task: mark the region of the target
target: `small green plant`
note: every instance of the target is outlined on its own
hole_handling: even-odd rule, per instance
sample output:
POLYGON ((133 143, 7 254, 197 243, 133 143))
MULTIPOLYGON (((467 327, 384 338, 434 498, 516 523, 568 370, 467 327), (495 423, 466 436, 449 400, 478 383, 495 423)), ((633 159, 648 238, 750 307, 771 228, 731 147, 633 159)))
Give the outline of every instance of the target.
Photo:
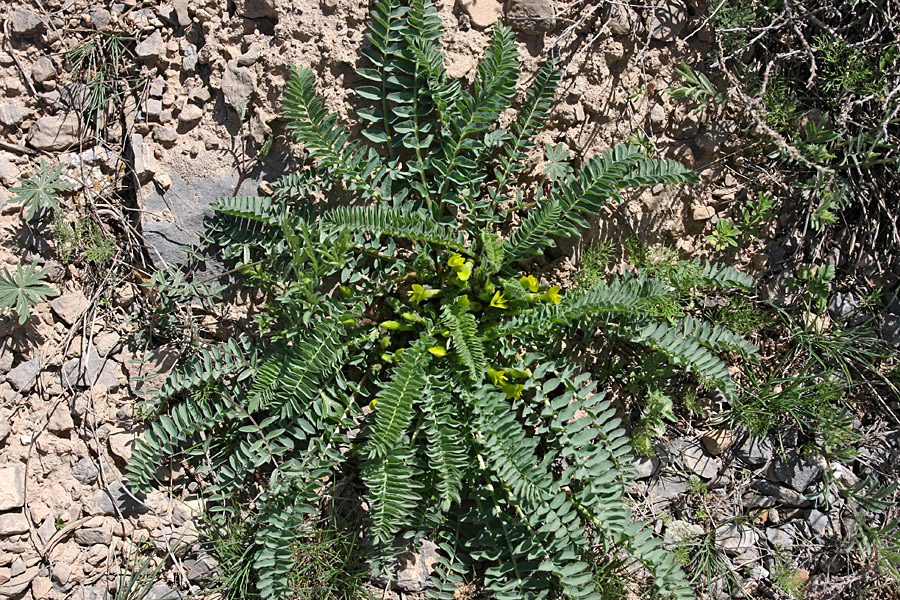
POLYGON ((790 600, 801 600, 804 596, 805 581, 799 575, 796 568, 791 567, 791 558, 783 552, 776 552, 774 556, 774 567, 771 572, 771 580, 775 588, 783 594, 790 600))
POLYGON ((608 268, 614 259, 615 251, 611 242, 605 240, 587 248, 584 252, 581 259, 581 267, 576 276, 576 286, 582 288, 588 288, 594 286, 605 277, 608 268))
POLYGON ((150 335, 164 339, 169 339, 187 334, 188 339, 195 335, 193 322, 190 317, 190 308, 193 303, 198 303, 200 307, 212 313, 216 312, 224 287, 213 281, 188 281, 183 272, 177 269, 161 269, 153 273, 149 281, 145 281, 142 285, 152 291, 150 313, 147 320, 150 335))
POLYGON ((724 107, 727 103, 727 95, 718 90, 706 75, 694 69, 682 61, 681 66, 676 68, 676 73, 684 79, 686 85, 669 87, 667 91, 673 98, 690 100, 694 105, 692 112, 699 113, 714 104, 724 107))
POLYGON ((11 311, 17 313, 19 325, 24 324, 30 316, 30 312, 33 307, 49 298, 56 296, 58 292, 45 283, 45 274, 43 270, 38 270, 36 264, 32 263, 25 267, 20 263, 14 273, 10 273, 8 269, 4 267, 0 279, 0 310, 5 314, 11 311))
POLYGON ((705 240, 713 246, 718 251, 722 251, 730 247, 737 247, 742 231, 731 219, 719 219, 716 223, 715 229, 713 233, 705 237, 705 240))
POLYGON ((87 219, 76 219, 74 225, 59 212, 54 216, 53 225, 53 235, 56 242, 56 253, 63 262, 71 262, 77 257, 82 256, 86 262, 97 265, 103 265, 112 260, 116 253, 116 241, 104 233, 100 226, 87 219))
MULTIPOLYGON (((496 125, 501 114, 511 108, 519 75, 517 46, 511 29, 498 24, 470 89, 449 78, 444 66, 441 19, 433 2, 382 0, 375 3, 356 94, 370 104, 359 110, 363 139, 355 139, 326 108, 310 69, 294 69, 285 93, 286 124, 313 162, 281 180, 271 197, 222 198, 215 207, 225 219, 217 235, 249 271, 267 283, 267 318, 260 339, 233 338, 222 344, 200 346, 141 407, 150 422, 129 463, 127 479, 135 490, 152 490, 156 470, 163 458, 186 448, 188 458, 208 458, 209 496, 220 517, 252 500, 254 582, 262 598, 294 598, 305 580, 296 547, 311 519, 320 523, 322 498, 340 472, 353 476, 366 521, 338 543, 366 556, 375 572, 386 576, 404 545, 432 539, 442 550, 431 596, 446 599, 473 578, 484 593, 498 600, 535 600, 548 597, 596 598, 600 593, 585 557, 598 548, 616 548, 647 569, 658 592, 681 600, 693 595, 680 569, 656 540, 633 521, 623 497, 630 475, 627 437, 611 405, 565 348, 574 330, 619 356, 647 347, 676 371, 732 395, 736 388, 720 355, 731 351, 752 362, 756 350, 732 332, 691 317, 656 319, 651 309, 676 294, 668 283, 632 273, 567 291, 528 271, 529 260, 562 238, 580 235, 590 215, 631 187, 696 181, 697 176, 676 162, 649 158, 638 148, 622 145, 580 160, 576 171, 564 146, 550 146, 542 185, 510 191, 526 167, 536 134, 552 107, 561 75, 552 59, 539 70, 507 130, 496 125), (349 202, 331 207, 315 200, 322 194, 346 197, 349 202)), ((698 289, 748 288, 753 280, 731 268, 693 261, 689 265, 698 289)), ((661 397, 652 412, 661 419, 672 413, 661 397)))
POLYGON ((863 51, 858 47, 849 45, 847 41, 831 33, 824 33, 814 38, 818 56, 824 65, 819 82, 820 88, 827 93, 836 92, 835 101, 845 95, 860 97, 872 94, 880 94, 884 92, 881 76, 873 69, 863 51))
POLYGON ((803 290, 802 298, 807 311, 811 313, 820 314, 824 311, 831 293, 831 283, 834 279, 836 274, 834 266, 829 264, 803 267, 798 269, 796 278, 792 278, 789 282, 797 286, 802 286, 803 290))
POLYGON ((56 211, 59 207, 58 193, 71 189, 72 185, 60 179, 64 164, 53 170, 42 158, 37 173, 24 177, 19 177, 19 185, 11 188, 10 191, 14 196, 11 201, 22 204, 25 211, 25 220, 30 221, 45 211, 56 211))
MULTIPOLYGON (((165 564, 165 560, 158 560, 149 554, 143 557, 138 556, 139 549, 132 543, 129 550, 125 565, 115 579, 108 592, 111 600, 143 600, 149 595, 151 590, 156 584, 165 564)), ((159 600, 175 600, 182 596, 177 592, 172 592, 159 597, 159 600)), ((151 544, 146 552, 154 551, 155 547, 151 544)))
POLYGON ((772 210, 775 205, 775 201, 770 193, 760 192, 755 201, 748 199, 745 204, 741 207, 741 220, 738 227, 745 235, 754 238, 759 238, 759 229, 761 225, 773 219, 777 216, 772 210))
POLYGON ((722 306, 707 311, 706 316, 711 322, 721 325, 746 337, 752 335, 759 330, 774 324, 774 318, 744 295, 727 296, 722 306))
POLYGON ((797 104, 796 94, 789 87, 786 81, 780 77, 773 77, 769 81, 762 99, 765 109, 764 120, 775 130, 781 132, 789 131, 796 116, 797 104))

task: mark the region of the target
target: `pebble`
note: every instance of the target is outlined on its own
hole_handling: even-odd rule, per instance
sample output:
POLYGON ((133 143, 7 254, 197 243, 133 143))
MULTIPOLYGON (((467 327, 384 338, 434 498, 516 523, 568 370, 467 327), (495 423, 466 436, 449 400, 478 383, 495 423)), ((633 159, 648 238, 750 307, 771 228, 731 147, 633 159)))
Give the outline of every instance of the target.
POLYGON ((773 479, 786 484, 798 492, 802 493, 808 488, 810 484, 818 478, 820 470, 817 466, 809 464, 800 458, 796 450, 789 450, 786 456, 779 455, 777 456, 771 469, 771 474, 773 479))
POLYGON ((89 306, 89 301, 81 291, 76 291, 62 295, 50 302, 50 307, 55 314, 67 325, 72 326, 89 306))
POLYGON ((735 555, 741 554, 748 550, 755 545, 758 539, 757 533, 752 527, 731 523, 726 523, 717 527, 715 531, 716 541, 716 546, 728 553, 735 555))
POLYGON ((135 46, 135 54, 140 58, 152 60, 157 60, 165 55, 166 51, 166 45, 159 30, 156 30, 147 38, 135 46))
POLYGON ((72 470, 73 477, 78 481, 84 485, 91 485, 96 481, 99 475, 99 470, 89 457, 82 458, 73 465, 72 470))
POLYGON ((17 391, 21 393, 25 393, 29 391, 34 384, 41 370, 40 359, 37 357, 20 364, 11 370, 6 375, 6 379, 13 387, 17 391))
POLYGON ((677 0, 668 0, 651 10, 648 22, 648 29, 652 38, 665 43, 670 43, 675 41, 688 22, 688 17, 687 10, 684 4, 677 0))
POLYGON ((765 530, 765 534, 768 541, 774 548, 778 549, 782 548, 789 549, 793 547, 793 537, 791 533, 792 529, 788 526, 781 527, 773 527, 765 530))
POLYGON ((56 75, 56 69, 52 61, 48 57, 42 56, 32 64, 31 76, 35 83, 41 84, 50 80, 55 79, 56 75))
POLYGON ((459 3, 465 13, 470 19, 471 25, 478 29, 485 29, 493 26, 501 17, 503 10, 503 6, 501 2, 497 0, 461 0, 459 3))
POLYGON ((732 431, 728 429, 716 429, 708 432, 702 435, 701 440, 705 448, 710 454, 715 456, 721 454, 734 445, 735 437, 732 431))
POLYGON ((22 513, 8 513, 6 514, 0 514, 0 536, 6 536, 22 534, 29 532, 29 524, 27 519, 22 513))
POLYGON ((45 151, 58 151, 65 150, 79 143, 80 123, 79 117, 73 112, 68 112, 64 114, 49 116, 43 116, 36 120, 29 130, 27 142, 33 149, 45 151))
POLYGON ((6 511, 21 508, 24 504, 24 473, 20 465, 11 465, 0 468, 0 511, 6 511))
POLYGON ((531 35, 543 35, 553 30, 556 25, 555 8, 552 0, 509 0, 507 5, 506 18, 514 28, 523 33, 531 35))
POLYGON ((43 27, 43 23, 39 15, 35 12, 27 8, 17 7, 10 12, 9 17, 9 24, 12 33, 21 36, 31 35, 42 31, 43 27))
POLYGON ((742 441, 738 442, 735 447, 734 454, 738 459, 752 467, 757 467, 764 464, 771 459, 774 451, 774 444, 770 438, 746 434, 742 441))
POLYGON ((199 107, 193 104, 186 104, 179 114, 179 122, 184 125, 196 124, 203 116, 203 110, 199 107))

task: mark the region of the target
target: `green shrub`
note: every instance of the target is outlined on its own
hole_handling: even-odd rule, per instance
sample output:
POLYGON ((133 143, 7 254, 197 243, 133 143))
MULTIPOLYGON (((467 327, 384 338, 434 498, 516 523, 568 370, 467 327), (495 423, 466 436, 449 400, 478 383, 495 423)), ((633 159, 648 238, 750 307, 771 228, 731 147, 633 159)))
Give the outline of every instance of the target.
MULTIPOLYGON (((752 359, 754 348, 729 331, 689 317, 656 320, 651 309, 676 294, 670 285, 638 274, 597 281, 589 288, 566 291, 527 272, 528 260, 559 238, 578 235, 589 215, 630 187, 695 181, 696 177, 676 162, 650 159, 634 147, 620 146, 584 160, 578 169, 554 148, 548 183, 531 189, 517 184, 533 139, 551 108, 560 76, 552 61, 539 70, 509 129, 496 128, 497 117, 511 105, 520 71, 512 30, 498 24, 470 92, 448 78, 443 65, 441 21, 432 2, 383 0, 374 5, 358 95, 371 104, 358 110, 365 140, 354 140, 325 107, 310 70, 295 69, 285 92, 287 127, 308 151, 313 163, 279 182, 272 197, 222 198, 215 236, 266 291, 269 302, 261 340, 233 339, 220 346, 198 349, 141 408, 153 420, 128 465, 128 480, 137 490, 151 489, 160 460, 177 451, 208 460, 211 500, 225 514, 234 501, 253 499, 255 532, 251 551, 262 597, 291 598, 294 550, 305 522, 318 512, 320 491, 341 472, 358 475, 366 512, 365 551, 375 570, 385 572, 404 546, 428 537, 440 546, 442 557, 431 596, 451 599, 458 585, 473 578, 496 599, 602 598, 586 557, 621 550, 645 567, 658 591, 679 599, 692 593, 674 559, 631 514, 622 498, 631 475, 628 441, 611 405, 567 354, 566 343, 577 331, 594 343, 658 351, 677 368, 730 395, 736 389, 719 354, 733 352, 752 359), (318 195, 350 201, 329 209, 313 202, 318 195)), ((732 269, 691 262, 698 287, 748 287, 750 279, 732 269)))

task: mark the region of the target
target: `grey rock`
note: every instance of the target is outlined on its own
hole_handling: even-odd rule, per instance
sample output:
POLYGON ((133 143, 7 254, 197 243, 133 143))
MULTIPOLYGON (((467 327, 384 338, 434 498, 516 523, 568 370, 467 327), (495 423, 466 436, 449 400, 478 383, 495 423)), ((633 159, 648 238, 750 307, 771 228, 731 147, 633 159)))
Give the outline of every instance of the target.
POLYGON ((278 16, 276 0, 236 0, 235 5, 238 14, 249 19, 266 18, 277 19, 278 16))
POLYGON ((708 453, 698 439, 690 438, 679 438, 669 443, 668 450, 675 458, 676 463, 698 476, 708 480, 716 478, 718 474, 718 461, 708 453))
POLYGON ((260 53, 259 45, 256 43, 252 43, 247 52, 237 58, 237 66, 247 67, 252 66, 258 60, 260 53))
POLYGON ((12 33, 21 36, 31 35, 42 31, 44 26, 40 16, 35 12, 26 8, 18 7, 13 9, 9 16, 9 24, 12 33))
POLYGON ((653 133, 659 133, 665 130, 667 122, 667 116, 664 107, 660 104, 655 104, 651 109, 649 116, 651 126, 653 133))
POLYGON ((0 511, 6 511, 21 508, 24 504, 25 499, 24 492, 24 473, 20 465, 10 465, 0 468, 0 511))
POLYGON ((513 27, 523 33, 531 35, 541 35, 551 32, 556 25, 555 10, 552 0, 509 0, 507 4, 506 17, 513 27))
POLYGON ((24 515, 20 513, 9 513, 5 514, 0 514, 0 536, 6 536, 27 533, 29 530, 29 525, 28 521, 24 515))
POLYGON ((135 46, 135 53, 139 58, 151 60, 156 60, 165 56, 166 50, 166 45, 159 30, 155 30, 150 36, 135 46))
POLYGON ((225 102, 239 112, 243 112, 247 108, 251 97, 255 92, 257 84, 255 73, 248 68, 239 66, 236 60, 232 60, 227 63, 226 68, 223 74, 221 84, 221 89, 224 95, 225 102))
POLYGON ((751 467, 758 467, 770 460, 774 452, 774 444, 770 438, 746 434, 740 438, 734 449, 734 456, 751 467))
POLYGON ((438 546, 425 538, 421 543, 418 552, 410 550, 399 556, 397 560, 396 587, 404 592, 411 593, 421 592, 431 586, 431 575, 439 559, 438 546))
POLYGON ((144 600, 182 600, 183 597, 181 593, 163 584, 153 586, 144 596, 144 600))
POLYGON ((27 142, 30 146, 38 150, 51 151, 59 151, 67 149, 79 143, 80 124, 78 116, 72 112, 51 116, 43 116, 37 119, 29 131, 27 142))
POLYGON ((655 455, 647 457, 635 457, 632 462, 632 466, 634 469, 636 479, 646 479, 656 474, 659 470, 661 466, 661 460, 655 455))
POLYGON ((92 26, 97 30, 103 30, 108 28, 112 21, 112 15, 109 10, 101 6, 92 6, 89 12, 92 26))
POLYGON ((770 572, 766 568, 761 565, 752 566, 748 572, 748 574, 751 580, 758 581, 762 581, 766 579, 770 576, 770 572))
POLYGON ((156 173, 156 162, 151 148, 149 142, 145 140, 143 135, 136 132, 132 134, 132 142, 133 164, 135 173, 141 182, 145 182, 151 178, 156 173))
POLYGON ((32 64, 31 76, 35 83, 42 83, 54 79, 56 76, 56 69, 52 61, 47 57, 41 56, 32 64))
POLYGON ((191 18, 189 10, 189 4, 188 0, 174 0, 173 5, 173 9, 178 25, 182 27, 188 27, 191 23, 191 18))
POLYGON ((881 332, 883 339, 891 343, 895 343, 900 342, 900 315, 889 313, 884 318, 881 332))
POLYGON ((674 42, 686 25, 688 21, 688 15, 686 6, 681 2, 677 0, 669 0, 662 3, 651 11, 648 23, 648 29, 652 38, 666 43, 674 42))
POLYGON ((205 557, 195 561, 185 561, 185 566, 188 570, 187 575, 188 580, 194 583, 211 579, 215 574, 217 566, 216 561, 210 557, 205 557))
POLYGON ((802 508, 806 508, 812 505, 811 501, 803 495, 788 487, 783 486, 764 480, 755 480, 751 482, 751 489, 776 500, 787 506, 802 508))
MULTIPOLYGON (((16 573, 9 581, 0 586, 0 598, 7 599, 17 598, 30 586, 32 581, 36 578, 41 570, 36 566, 24 570, 18 574, 16 569, 11 570, 11 573, 16 573)), ((13 566, 22 561, 19 558, 13 566)))
POLYGON ((854 313, 859 307, 858 300, 852 292, 836 292, 831 297, 828 303, 828 310, 831 318, 838 322, 846 319, 854 313))
POLYGON ((182 126, 196 124, 203 116, 203 110, 199 107, 193 104, 186 104, 179 113, 179 122, 182 126))
POLYGON ((89 305, 89 301, 81 291, 63 294, 50 302, 50 308, 65 324, 70 326, 74 324, 79 317, 86 311, 89 305))
POLYGON ((666 548, 672 549, 678 546, 684 542, 703 535, 704 530, 701 525, 680 520, 672 519, 666 525, 666 529, 663 534, 663 543, 666 548))
POLYGON ((28 361, 22 363, 8 372, 6 376, 7 381, 12 385, 14 389, 20 393, 29 392, 41 370, 40 359, 37 357, 28 361))
POLYGON ((198 62, 198 54, 197 47, 193 44, 187 44, 183 52, 182 59, 182 68, 187 72, 194 72, 198 62))
POLYGON ((810 484, 818 478, 820 471, 818 467, 802 460, 795 450, 789 450, 786 456, 779 454, 776 458, 772 467, 771 472, 772 478, 777 481, 788 485, 795 490, 802 493, 808 488, 810 484))
POLYGON ((89 458, 84 457, 73 465, 72 470, 73 477, 82 484, 87 485, 93 484, 97 479, 99 475, 99 470, 89 458))
POLYGON ((85 388, 98 384, 102 384, 110 391, 116 391, 120 385, 119 379, 120 367, 112 358, 104 358, 92 345, 85 357, 71 359, 64 363, 60 375, 60 381, 63 387, 75 386, 85 388))
POLYGON ((766 529, 765 534, 768 541, 775 549, 790 549, 794 546, 793 528, 788 525, 778 527, 774 527, 766 529))
POLYGON ((834 532, 829 516, 816 509, 811 509, 806 512, 805 521, 809 526, 812 533, 817 537, 833 536, 834 532))
POLYGON ((117 515, 117 509, 124 515, 142 513, 148 510, 143 503, 146 495, 139 493, 132 493, 126 486, 123 480, 119 479, 110 484, 108 489, 97 491, 88 509, 91 514, 113 515, 117 515))
POLYGON ((634 10, 630 8, 627 4, 609 3, 608 6, 607 24, 610 31, 613 35, 622 36, 630 34, 634 28, 638 21, 638 17, 634 10))
POLYGON ((680 475, 663 473, 657 480, 653 481, 648 491, 648 498, 655 511, 664 508, 670 504, 676 499, 684 495, 687 491, 686 478, 680 475))
POLYGON ((86 528, 77 530, 74 534, 74 540, 79 544, 85 546, 91 546, 98 544, 108 545, 112 540, 112 530, 108 527, 98 527, 96 528, 86 528))
POLYGON ((31 112, 28 108, 20 105, 7 103, 5 104, 0 104, 0 123, 6 126, 11 127, 17 126, 27 118, 28 118, 31 112))
POLYGON ((55 520, 53 516, 48 516, 37 530, 38 536, 43 543, 47 544, 57 532, 55 520))
POLYGON ((26 568, 23 560, 21 556, 15 559, 10 568, 10 575, 14 578, 26 572, 26 568))
POLYGON ((49 431, 57 435, 62 435, 74 429, 74 424, 69 406, 66 401, 59 402, 49 418, 47 427, 49 431))
POLYGON ((716 546, 724 551, 734 555, 739 555, 754 547, 758 540, 758 536, 756 532, 752 527, 731 523, 726 523, 717 527, 715 531, 716 541, 716 546))
POLYGON ((173 128, 162 125, 155 125, 152 133, 154 140, 155 140, 165 146, 171 146, 177 141, 177 133, 173 128))

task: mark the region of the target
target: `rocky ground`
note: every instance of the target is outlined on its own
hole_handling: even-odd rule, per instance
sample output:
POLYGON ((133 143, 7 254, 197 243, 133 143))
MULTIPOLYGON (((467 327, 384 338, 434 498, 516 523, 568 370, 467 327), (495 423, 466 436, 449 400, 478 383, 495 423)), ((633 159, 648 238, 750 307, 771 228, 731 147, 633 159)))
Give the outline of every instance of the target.
MULTIPOLYGON (((137 556, 168 557, 147 599, 202 591, 216 566, 199 540, 202 507, 192 483, 179 498, 160 492, 136 499, 121 484, 122 473, 139 428, 134 409, 136 397, 157 384, 181 352, 136 335, 152 291, 141 286, 162 263, 194 264, 184 245, 197 245, 215 197, 262 192, 296 162, 280 116, 281 92, 293 64, 313 67, 329 106, 349 121, 357 78, 353 71, 364 36, 367 6, 358 0, 123 1, 98 3, 42 0, 2 5, 3 41, 0 62, 0 261, 7 267, 32 260, 42 264, 59 296, 38 306, 25 326, 8 316, 0 324, 0 598, 95 600, 114 589, 137 556), (19 177, 36 171, 40 160, 64 166, 64 178, 72 184, 60 212, 70 218, 95 217, 118 247, 104 268, 60 255, 60 240, 49 226, 26 222, 18 205, 7 203, 19 177), (78 113, 90 85, 70 51, 117 35, 123 37, 124 57, 112 76, 122 78, 108 110, 78 113)), ((449 75, 471 80, 493 23, 503 17, 517 28, 526 81, 548 52, 562 56, 566 70, 559 103, 538 143, 563 143, 579 155, 595 153, 640 132, 661 156, 680 160, 700 172, 703 184, 687 189, 650 188, 611 211, 579 245, 550 258, 554 268, 571 272, 586 244, 635 236, 647 244, 664 243, 691 257, 710 253, 702 239, 733 202, 760 188, 741 167, 741 131, 735 122, 693 112, 666 91, 679 81, 673 68, 711 51, 705 0, 665 0, 654 7, 578 0, 553 6, 552 0, 441 0, 449 75)), ((630 492, 637 508, 674 547, 719 521, 716 538, 735 571, 736 582, 718 581, 709 592, 779 597, 776 574, 799 578, 808 590, 832 589, 835 579, 855 577, 848 554, 839 549, 853 516, 844 502, 830 497, 823 475, 851 485, 868 475, 887 482, 897 472, 900 434, 874 419, 860 427, 874 442, 849 468, 799 456, 797 435, 774 439, 726 429, 698 430, 687 424, 652 457, 636 461, 639 479, 630 492), (737 524, 732 516, 753 515, 737 524)), ((791 241, 764 239, 728 257, 732 264, 775 282, 767 289, 778 296, 778 251, 791 241)), ((900 303, 883 317, 885 338, 900 337, 900 303)), ((896 258, 881 282, 887 290, 895 287, 900 265, 896 258)), ((166 465, 172 479, 185 476, 181 464, 166 465)), ((212 316, 203 326, 224 327, 212 316)), ((532 176, 541 172, 537 155, 532 176)), ((247 310, 233 307, 232 318, 247 310)))

